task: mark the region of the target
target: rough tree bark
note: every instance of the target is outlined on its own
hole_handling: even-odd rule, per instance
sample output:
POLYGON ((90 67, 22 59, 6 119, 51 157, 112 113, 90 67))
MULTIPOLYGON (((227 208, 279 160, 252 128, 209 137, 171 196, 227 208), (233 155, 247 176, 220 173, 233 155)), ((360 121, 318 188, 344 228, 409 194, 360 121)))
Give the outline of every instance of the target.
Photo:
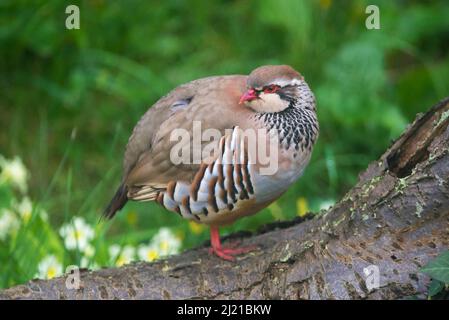
POLYGON ((329 210, 304 221, 272 224, 254 236, 238 236, 242 241, 242 245, 257 245, 261 249, 241 257, 234 263, 221 260, 208 254, 207 248, 203 247, 154 263, 136 263, 124 267, 81 272, 81 286, 78 290, 65 288, 66 277, 46 281, 36 280, 0 292, 0 298, 7 299, 25 298, 30 299, 66 298, 71 299, 181 299, 226 298, 245 299, 252 298, 273 299, 394 299, 412 296, 425 297, 430 279, 419 271, 422 266, 449 246, 449 97, 423 115, 418 115, 414 122, 378 161, 373 162, 359 177, 359 181, 338 204, 329 210), (369 291, 363 269, 371 265, 378 266, 380 274, 380 287, 369 291))

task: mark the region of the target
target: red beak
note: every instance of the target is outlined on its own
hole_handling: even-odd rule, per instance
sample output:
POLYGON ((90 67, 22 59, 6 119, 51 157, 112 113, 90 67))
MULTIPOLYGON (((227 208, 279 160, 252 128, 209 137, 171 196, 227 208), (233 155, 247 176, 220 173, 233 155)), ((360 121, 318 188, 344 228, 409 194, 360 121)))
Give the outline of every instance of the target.
POLYGON ((250 101, 258 98, 258 96, 255 90, 254 89, 250 89, 242 95, 239 101, 239 104, 241 104, 247 101, 250 101))

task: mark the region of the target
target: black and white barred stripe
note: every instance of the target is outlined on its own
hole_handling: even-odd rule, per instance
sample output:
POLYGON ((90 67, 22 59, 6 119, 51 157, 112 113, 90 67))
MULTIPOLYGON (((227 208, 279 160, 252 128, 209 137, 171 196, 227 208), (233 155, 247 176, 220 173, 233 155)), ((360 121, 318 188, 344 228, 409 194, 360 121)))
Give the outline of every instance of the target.
POLYGON ((156 199, 159 204, 168 209, 176 212, 185 218, 194 219, 200 221, 211 214, 224 214, 235 209, 238 203, 254 197, 254 189, 248 152, 241 137, 239 127, 234 127, 232 134, 221 138, 219 145, 219 156, 213 161, 208 164, 202 163, 199 170, 196 174, 191 184, 173 181, 168 184, 167 189, 158 193, 156 199))

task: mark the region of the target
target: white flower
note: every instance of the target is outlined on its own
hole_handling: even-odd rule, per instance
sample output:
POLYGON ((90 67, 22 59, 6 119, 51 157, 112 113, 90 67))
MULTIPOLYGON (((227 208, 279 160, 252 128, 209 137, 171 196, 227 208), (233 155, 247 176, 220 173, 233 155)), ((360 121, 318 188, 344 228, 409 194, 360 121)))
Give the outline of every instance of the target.
POLYGON ((36 276, 37 277, 41 279, 51 279, 62 274, 63 270, 62 265, 54 255, 48 255, 39 263, 38 268, 38 272, 36 276))
POLYGON ((83 268, 92 268, 92 267, 94 264, 92 260, 95 254, 95 247, 94 247, 90 244, 88 244, 82 253, 83 253, 83 256, 80 261, 80 267, 83 268))
POLYGON ((86 268, 90 270, 96 270, 100 268, 98 264, 94 262, 87 257, 82 257, 80 261, 80 267, 82 268, 86 268))
POLYGON ((95 235, 94 231, 91 226, 86 223, 84 219, 80 217, 74 218, 72 223, 66 224, 61 227, 60 231, 60 235, 64 238, 64 242, 67 249, 77 249, 82 252, 86 249, 89 244, 89 241, 93 239, 95 235))
POLYGON ((5 240, 7 236, 17 231, 20 226, 20 222, 16 214, 8 209, 2 209, 0 212, 0 240, 5 240))
POLYGON ((110 246, 109 251, 110 257, 112 262, 117 266, 121 266, 129 263, 135 259, 135 248, 129 245, 124 246, 123 248, 120 246, 115 244, 115 245, 110 246))
POLYGON ((115 260, 118 256, 119 255, 121 250, 121 246, 116 244, 109 246, 109 253, 111 260, 115 260))
POLYGON ((47 212, 43 209, 34 206, 30 199, 28 197, 24 197, 20 203, 16 204, 15 202, 14 207, 16 211, 20 216, 22 220, 26 223, 31 219, 33 212, 33 210, 39 215, 42 220, 46 221, 48 220, 48 216, 47 212))
POLYGON ((12 160, 8 160, 1 156, 0 157, 0 166, 1 170, 0 177, 0 182, 5 182, 9 183, 20 190, 22 193, 26 192, 27 186, 28 171, 20 158, 16 157, 12 160))
POLYGON ((84 256, 84 257, 81 258, 80 263, 80 267, 83 268, 89 268, 90 263, 90 259, 89 258, 84 256))
POLYGON ((90 258, 94 256, 95 252, 95 247, 91 246, 93 245, 88 244, 84 250, 83 252, 85 257, 86 257, 90 258))
POLYGON ((161 228, 156 235, 152 238, 151 244, 159 249, 160 256, 165 256, 179 253, 180 248, 181 246, 181 242, 179 238, 175 236, 173 232, 168 228, 161 228))
POLYGON ((22 219, 23 221, 28 222, 30 219, 32 215, 33 207, 32 208, 32 203, 28 197, 24 197, 20 203, 15 206, 17 211, 22 219))
POLYGON ((151 262, 159 258, 160 254, 160 250, 159 250, 158 246, 157 246, 153 244, 148 244, 150 245, 140 245, 138 249, 138 256, 140 260, 151 262))
POLYGON ((95 254, 95 247, 89 244, 88 244, 83 252, 83 256, 80 261, 80 267, 83 268, 89 268, 90 270, 94 270, 99 268, 99 267, 93 260, 93 258, 95 254))

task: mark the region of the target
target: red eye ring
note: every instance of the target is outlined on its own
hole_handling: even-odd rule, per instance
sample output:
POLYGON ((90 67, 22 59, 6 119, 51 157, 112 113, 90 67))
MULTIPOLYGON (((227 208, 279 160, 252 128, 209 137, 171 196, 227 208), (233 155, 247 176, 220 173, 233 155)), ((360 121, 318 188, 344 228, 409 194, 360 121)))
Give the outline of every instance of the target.
POLYGON ((273 85, 270 85, 264 88, 264 93, 273 93, 277 91, 280 87, 276 85, 272 84, 273 85))

